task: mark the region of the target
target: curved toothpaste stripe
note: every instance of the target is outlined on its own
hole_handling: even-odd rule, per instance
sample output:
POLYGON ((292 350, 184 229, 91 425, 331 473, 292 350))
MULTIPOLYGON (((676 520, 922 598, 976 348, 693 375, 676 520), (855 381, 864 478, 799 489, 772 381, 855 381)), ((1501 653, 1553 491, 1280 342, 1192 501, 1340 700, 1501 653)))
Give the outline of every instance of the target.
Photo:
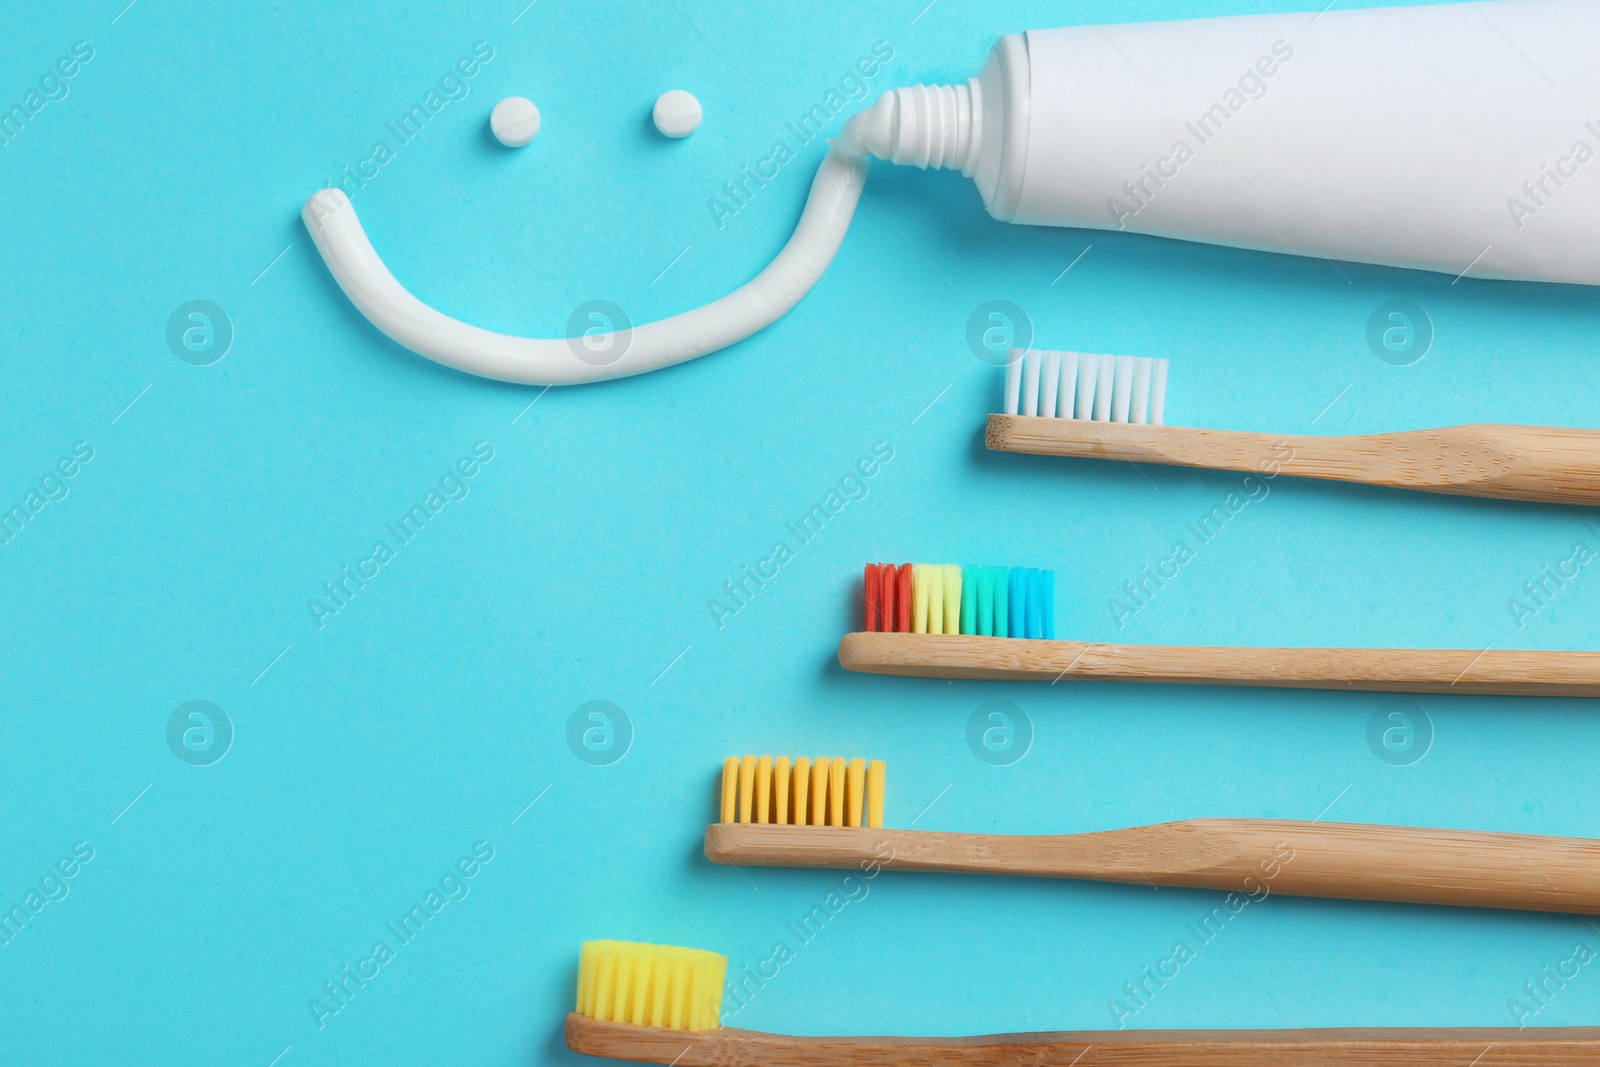
POLYGON ((374 249, 345 193, 332 187, 318 191, 303 205, 302 218, 320 254, 345 295, 379 330, 405 348, 441 364, 479 376, 520 384, 569 385, 629 376, 676 364, 726 347, 765 328, 792 308, 814 285, 838 249, 856 207, 867 172, 868 162, 831 149, 819 168, 796 229, 776 258, 750 282, 717 300, 682 314, 588 340, 598 351, 618 350, 621 355, 602 365, 581 358, 570 339, 533 339, 493 332, 453 319, 417 299, 393 276, 374 249))

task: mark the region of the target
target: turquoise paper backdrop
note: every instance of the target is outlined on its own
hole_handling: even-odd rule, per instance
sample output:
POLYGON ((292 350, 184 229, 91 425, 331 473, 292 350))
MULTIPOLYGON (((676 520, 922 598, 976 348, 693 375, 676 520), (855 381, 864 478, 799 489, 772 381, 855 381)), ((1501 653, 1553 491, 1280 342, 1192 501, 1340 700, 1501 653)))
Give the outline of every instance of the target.
POLYGON ((332 283, 297 214, 311 191, 364 167, 355 206, 385 261, 426 302, 486 328, 558 337, 584 300, 610 299, 640 323, 702 303, 751 278, 788 237, 824 146, 789 126, 830 99, 973 75, 996 34, 1033 27, 1296 8, 1292 0, 736 4, 705 0, 360 4, 103 1, 8 5, 0 42, 0 110, 27 110, 0 148, 4 336, 0 506, 27 514, 0 548, 0 910, 25 909, 0 945, 0 1061, 22 1065, 576 1063, 559 1041, 582 939, 613 937, 708 947, 769 975, 727 1023, 801 1033, 942 1035, 1062 1028, 1589 1024, 1600 1006, 1597 929, 1582 918, 1265 898, 1197 937, 1219 894, 1073 883, 726 868, 699 854, 722 756, 747 752, 885 758, 890 825, 973 831, 1068 833, 1206 815, 1317 818, 1589 836, 1600 731, 1593 702, 1142 686, 949 683, 847 675, 834 660, 864 562, 919 560, 1053 567, 1062 635, 1135 642, 1596 648, 1593 566, 1517 610, 1525 585, 1600 547, 1590 512, 1274 479, 1203 546, 1187 528, 1242 487, 1242 476, 987 454, 980 435, 1001 375, 967 348, 968 318, 990 299, 1025 307, 1042 346, 1170 357, 1169 422, 1287 433, 1353 433, 1485 421, 1594 425, 1597 295, 993 222, 961 176, 875 165, 853 228, 828 274, 786 319, 732 350, 642 378, 543 393, 441 370, 386 341, 332 283), (1433 334, 1424 359, 1399 367, 1368 346, 1368 320, 1395 299, 1416 304, 1433 334), (967 743, 973 714, 999 699, 1032 737, 1023 759, 1000 766, 967 743), (545 126, 527 150, 505 151, 486 134, 489 108, 508 94, 536 100, 545 126), (682 143, 655 134, 648 110, 669 87, 698 95, 705 124, 682 143), (1185 538, 1195 558, 1134 613, 1111 603, 1185 538), (781 540, 793 556, 734 613, 709 606, 781 540), (782 140, 795 156, 733 211, 724 187, 771 158, 782 140), (1182 941, 1195 957, 1142 999, 1127 992, 1182 941), (805 544, 785 527, 838 489, 844 503, 805 544), (390 129, 415 105, 427 118, 407 141, 390 129), (794 931, 819 906, 829 917, 809 940, 794 931), (845 481, 877 449, 872 477, 845 481))

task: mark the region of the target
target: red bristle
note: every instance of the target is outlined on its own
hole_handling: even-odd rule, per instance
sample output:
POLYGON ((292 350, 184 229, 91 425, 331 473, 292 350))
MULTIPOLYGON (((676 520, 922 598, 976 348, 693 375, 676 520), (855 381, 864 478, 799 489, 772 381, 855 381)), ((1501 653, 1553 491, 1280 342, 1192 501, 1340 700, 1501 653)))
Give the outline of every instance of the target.
POLYGON ((892 631, 894 594, 891 566, 881 563, 876 565, 877 589, 877 618, 876 627, 878 631, 887 632, 892 631))
POLYGON ((878 627, 880 596, 880 564, 866 564, 864 572, 865 630, 869 632, 876 632, 878 627))
POLYGON ((894 627, 895 595, 894 565, 879 563, 878 568, 879 590, 879 608, 878 629, 882 632, 892 632, 894 627))
POLYGON ((908 563, 898 567, 896 578, 895 632, 908 633, 912 630, 911 610, 912 606, 912 565, 908 563))

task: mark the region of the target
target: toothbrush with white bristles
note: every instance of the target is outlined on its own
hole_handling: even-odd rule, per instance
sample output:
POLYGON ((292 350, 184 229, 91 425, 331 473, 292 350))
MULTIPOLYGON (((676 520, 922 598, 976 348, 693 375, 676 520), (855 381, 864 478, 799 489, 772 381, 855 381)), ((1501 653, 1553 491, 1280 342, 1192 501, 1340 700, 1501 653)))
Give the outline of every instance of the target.
POLYGON ((1005 415, 1155 425, 1163 425, 1168 360, 1143 357, 1101 355, 1070 352, 1013 349, 1006 370, 1005 415))
POLYGON ((1600 505, 1600 431, 1554 427, 1478 424, 1391 433, 1344 436, 1286 435, 1164 426, 1167 359, 1014 349, 1006 368, 1004 413, 989 415, 985 442, 990 450, 1308 477, 1439 493, 1551 503, 1600 505))

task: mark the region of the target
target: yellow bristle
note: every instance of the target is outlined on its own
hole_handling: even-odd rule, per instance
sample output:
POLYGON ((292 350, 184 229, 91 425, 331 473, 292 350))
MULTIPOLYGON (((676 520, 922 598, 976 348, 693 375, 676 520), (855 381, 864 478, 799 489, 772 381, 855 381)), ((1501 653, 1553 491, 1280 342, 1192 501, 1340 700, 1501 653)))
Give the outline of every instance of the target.
POLYGON ((619 951, 617 942, 606 941, 598 943, 595 984, 596 992, 592 1014, 594 1018, 604 1020, 612 1019, 615 1006, 615 985, 619 951))
POLYGON ((740 759, 738 785, 738 822, 750 824, 752 817, 753 783, 755 767, 755 758, 751 755, 745 755, 740 759))
POLYGON ((773 822, 779 825, 784 825, 788 823, 790 780, 791 763, 788 757, 779 757, 774 764, 774 795, 775 809, 773 822))
POLYGON ((629 998, 627 1020, 636 1025, 643 1025, 648 1022, 650 1015, 650 998, 652 990, 652 976, 657 952, 653 951, 641 953, 635 964, 632 987, 629 998))
POLYGON ((810 825, 819 826, 827 825, 826 817, 828 794, 829 768, 830 760, 826 757, 820 757, 812 763, 811 800, 811 810, 810 825))
POLYGON ((844 813, 846 760, 842 758, 834 758, 829 762, 828 826, 840 827, 844 826, 844 813))
POLYGON ((619 951, 616 959, 615 984, 612 1000, 610 1018, 616 1021, 629 1021, 629 1012, 630 998, 633 991, 633 974, 639 962, 639 953, 635 951, 619 951))
POLYGON ((806 825, 808 809, 808 789, 810 777, 810 760, 806 757, 798 757, 795 762, 793 773, 793 803, 791 817, 791 823, 795 825, 806 825))
POLYGON ((926 632, 932 634, 940 634, 944 632, 944 605, 945 601, 944 584, 945 569, 943 565, 932 564, 926 566, 927 577, 927 625, 926 632))
POLYGON ((772 782, 772 758, 764 755, 760 757, 756 767, 755 784, 755 823, 765 824, 769 822, 772 782))
POLYGON ((724 759, 721 787, 720 821, 724 823, 734 823, 737 812, 737 781, 738 761, 736 757, 730 756, 724 759))
POLYGON ((867 807, 867 827, 872 828, 883 828, 883 809, 886 767, 883 760, 873 760, 868 764, 866 789, 867 807))
POLYGON ((853 758, 848 761, 846 773, 846 825, 853 827, 862 827, 865 779, 866 772, 864 759, 853 758))
POLYGON ((727 958, 715 953, 699 950, 629 942, 601 941, 584 943, 580 949, 577 1012, 592 1018, 679 1030, 710 1030, 720 1025, 720 1005, 727 958))
POLYGON ((707 959, 704 965, 709 974, 707 983, 710 995, 704 1005, 708 1020, 706 1029, 714 1029, 720 1026, 720 1006, 726 978, 726 957, 711 953, 711 958, 707 959))
POLYGON ((720 1022, 720 1009, 725 961, 725 957, 716 957, 715 960, 697 959, 693 964, 689 1008, 690 1016, 688 1029, 692 1031, 703 1031, 717 1028, 720 1022))
POLYGON ((956 564, 943 564, 944 576, 943 586, 944 600, 943 634, 960 634, 960 609, 962 590, 962 576, 961 567, 956 564))
POLYGON ((652 964, 650 1000, 649 1012, 645 1020, 647 1024, 656 1027, 665 1027, 668 1018, 672 955, 669 948, 658 948, 652 964))
POLYGON ((685 1029, 687 1025, 687 1005, 689 989, 689 978, 692 968, 692 962, 685 950, 679 949, 674 954, 671 967, 671 979, 669 985, 669 995, 670 1003, 667 1024, 670 1029, 685 1029))
POLYGON ((597 959, 600 944, 596 942, 582 943, 580 950, 580 962, 578 974, 577 1011, 582 1014, 593 1016, 595 1001, 595 985, 598 974, 597 959))

